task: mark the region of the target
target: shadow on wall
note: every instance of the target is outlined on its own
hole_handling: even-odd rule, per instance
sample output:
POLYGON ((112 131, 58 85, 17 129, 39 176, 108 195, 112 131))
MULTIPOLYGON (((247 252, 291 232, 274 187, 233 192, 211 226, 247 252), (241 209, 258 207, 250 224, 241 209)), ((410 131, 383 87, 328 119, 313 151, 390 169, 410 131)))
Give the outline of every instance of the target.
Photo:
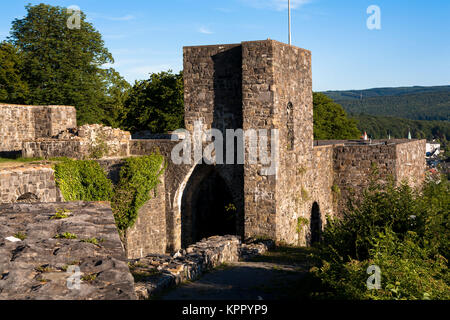
POLYGON ((32 193, 26 193, 17 198, 19 199, 15 202, 20 203, 35 203, 40 202, 40 200, 38 196, 32 193))
POLYGON ((310 219, 310 232, 307 237, 307 243, 311 246, 321 241, 322 232, 322 228, 323 224, 319 205, 319 204, 315 201, 312 207, 310 219))

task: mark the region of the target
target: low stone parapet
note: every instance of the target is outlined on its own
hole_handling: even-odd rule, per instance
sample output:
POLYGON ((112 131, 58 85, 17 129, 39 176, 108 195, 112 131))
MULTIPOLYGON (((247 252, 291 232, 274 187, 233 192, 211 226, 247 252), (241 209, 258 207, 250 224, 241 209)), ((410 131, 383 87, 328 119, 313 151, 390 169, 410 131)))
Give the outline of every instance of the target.
POLYGON ((255 256, 263 253, 273 246, 273 242, 270 241, 242 244, 240 238, 236 236, 214 236, 192 245, 185 250, 181 250, 172 256, 164 255, 149 255, 144 258, 138 259, 130 260, 129 264, 131 271, 135 278, 135 287, 136 293, 139 299, 147 299, 160 293, 164 290, 180 284, 185 281, 191 281, 196 280, 204 273, 221 265, 235 262, 255 256))

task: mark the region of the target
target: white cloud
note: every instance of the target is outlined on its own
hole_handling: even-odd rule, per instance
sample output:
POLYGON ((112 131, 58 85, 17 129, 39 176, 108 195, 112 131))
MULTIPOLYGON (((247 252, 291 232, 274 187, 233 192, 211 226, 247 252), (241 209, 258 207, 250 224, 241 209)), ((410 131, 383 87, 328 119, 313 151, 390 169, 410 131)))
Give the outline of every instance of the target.
MULTIPOLYGON (((250 6, 257 8, 265 8, 279 11, 286 10, 288 7, 288 0, 240 0, 244 3, 250 6)), ((311 2, 313 0, 291 0, 291 9, 297 9, 306 4, 311 2)))
POLYGON ((97 19, 100 19, 112 21, 130 21, 135 19, 137 18, 133 15, 129 14, 122 16, 114 17, 116 16, 109 16, 101 14, 94 12, 90 12, 86 14, 87 16, 87 21, 93 21, 97 19))
POLYGON ((135 18, 135 16, 129 14, 121 17, 104 17, 105 19, 113 21, 127 21, 134 20, 135 18))
POLYGON ((207 28, 202 26, 202 27, 199 28, 198 31, 199 32, 203 34, 213 34, 213 32, 208 29, 207 28))

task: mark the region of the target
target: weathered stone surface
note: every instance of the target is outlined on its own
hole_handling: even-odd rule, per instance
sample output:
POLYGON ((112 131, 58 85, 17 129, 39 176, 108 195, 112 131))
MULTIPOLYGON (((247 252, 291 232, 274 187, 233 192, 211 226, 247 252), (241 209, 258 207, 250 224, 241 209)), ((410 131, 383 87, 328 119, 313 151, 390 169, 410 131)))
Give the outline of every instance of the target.
POLYGON ((135 299, 134 282, 128 267, 123 247, 120 241, 109 204, 105 203, 78 203, 22 204, 0 205, 0 274, 0 299, 15 300, 41 299, 62 300, 98 300, 135 299), (68 289, 67 282, 72 274, 67 272, 68 266, 79 266, 81 273, 81 282, 80 289, 68 289), (54 237, 67 232, 76 235, 76 239, 58 239, 54 237), (52 219, 56 212, 63 209, 69 217, 62 219, 52 219), (21 235, 27 237, 21 241, 13 242, 5 239, 21 235), (92 242, 95 237, 97 243, 83 242, 88 239, 92 242))

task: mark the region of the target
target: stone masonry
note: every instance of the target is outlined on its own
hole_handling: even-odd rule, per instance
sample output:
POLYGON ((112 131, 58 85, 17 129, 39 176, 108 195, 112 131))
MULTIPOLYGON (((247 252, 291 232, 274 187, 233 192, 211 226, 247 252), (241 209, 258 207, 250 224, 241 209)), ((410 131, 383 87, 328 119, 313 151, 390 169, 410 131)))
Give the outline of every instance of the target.
POLYGON ((20 152, 22 149, 22 142, 26 140, 31 140, 41 138, 49 138, 68 128, 72 128, 76 126, 76 111, 74 107, 66 106, 34 106, 10 105, 0 104, 0 153, 5 152, 20 152))
POLYGON ((35 165, 30 165, 16 166, 4 168, 0 168, 0 204, 14 203, 20 201, 22 197, 30 196, 35 199, 35 202, 58 202, 62 201, 62 195, 56 185, 53 168, 49 165, 43 165, 37 164, 35 165))

